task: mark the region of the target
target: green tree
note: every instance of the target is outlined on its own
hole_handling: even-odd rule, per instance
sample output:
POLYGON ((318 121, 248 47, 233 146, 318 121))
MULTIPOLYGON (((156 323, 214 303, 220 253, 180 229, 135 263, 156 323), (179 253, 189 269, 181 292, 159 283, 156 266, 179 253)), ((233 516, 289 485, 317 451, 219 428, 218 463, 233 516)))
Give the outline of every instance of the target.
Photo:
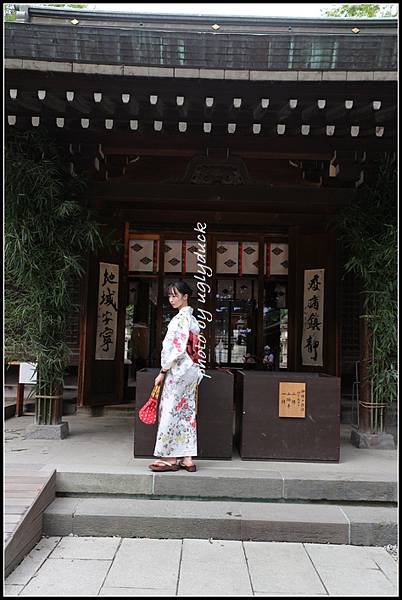
POLYGON ((398 4, 372 4, 364 3, 362 4, 336 4, 333 8, 323 9, 320 11, 322 16, 331 17, 345 17, 368 18, 397 17, 398 13, 398 4))
POLYGON ((370 430, 372 434, 382 430, 382 418, 383 410, 396 400, 397 394, 397 188, 396 162, 388 155, 379 163, 377 177, 374 184, 361 186, 355 202, 340 213, 340 236, 349 252, 349 258, 344 266, 346 271, 354 273, 359 280, 362 298, 361 307, 362 308, 360 333, 361 359, 361 369, 360 376, 361 388, 360 398, 367 410, 365 414, 369 416, 369 422, 363 424, 362 430, 370 430))
MULTIPOLYGON (((15 4, 3 3, 3 9, 4 21, 8 22, 16 20, 16 8, 15 4)), ((68 7, 78 9, 83 9, 89 6, 86 4, 39 4, 38 6, 47 7, 45 6, 63 8, 68 7)))
POLYGON ((15 5, 13 4, 3 4, 3 13, 4 21, 8 22, 17 20, 16 19, 16 12, 15 5))
POLYGON ((61 399, 64 372, 69 360, 69 349, 65 342, 69 314, 73 305, 72 294, 73 282, 84 274, 87 255, 103 245, 99 226, 94 219, 94 215, 85 207, 80 199, 86 186, 85 178, 71 176, 66 167, 66 162, 49 136, 43 130, 31 132, 12 132, 6 143, 5 226, 5 307, 6 360, 14 359, 37 362, 36 409, 35 424, 56 424, 61 422, 61 399))

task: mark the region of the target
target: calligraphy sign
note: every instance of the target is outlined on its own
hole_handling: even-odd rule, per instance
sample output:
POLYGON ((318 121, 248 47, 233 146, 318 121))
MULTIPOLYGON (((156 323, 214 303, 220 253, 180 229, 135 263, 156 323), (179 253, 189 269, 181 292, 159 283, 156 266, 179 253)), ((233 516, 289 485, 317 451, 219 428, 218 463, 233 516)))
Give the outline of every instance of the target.
POLYGON ((98 315, 96 339, 96 349, 95 360, 114 360, 115 357, 116 347, 118 309, 119 268, 117 264, 99 262, 99 269, 98 315))
POLYGON ((323 366, 323 329, 324 325, 323 321, 324 309, 324 269, 304 270, 304 313, 302 343, 302 365, 323 366))
POLYGON ((305 418, 306 387, 306 383, 286 382, 279 382, 279 417, 288 417, 305 418))

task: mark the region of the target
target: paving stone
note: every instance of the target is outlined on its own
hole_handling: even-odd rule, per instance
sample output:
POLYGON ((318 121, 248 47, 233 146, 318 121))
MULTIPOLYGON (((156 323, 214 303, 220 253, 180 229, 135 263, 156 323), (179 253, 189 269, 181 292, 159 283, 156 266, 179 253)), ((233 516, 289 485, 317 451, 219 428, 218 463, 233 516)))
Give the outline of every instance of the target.
POLYGON ((298 595, 307 595, 326 594, 326 590, 322 584, 302 544, 298 543, 251 542, 243 542, 254 592, 268 592, 273 595, 277 594, 298 595))
POLYGON ((23 596, 57 596, 68 597, 69 595, 86 596, 96 596, 100 590, 107 573, 111 565, 111 561, 99 560, 83 560, 53 559, 49 558, 45 562, 36 575, 23 590, 20 595, 23 596))
POLYGON ((42 538, 34 547, 23 560, 7 578, 6 580, 6 584, 13 584, 26 585, 35 574, 57 545, 61 538, 59 537, 50 537, 48 538, 42 538))
POLYGON ((393 560, 383 548, 373 548, 361 546, 343 545, 334 545, 304 544, 305 548, 319 574, 328 590, 329 594, 362 595, 369 593, 369 595, 378 595, 383 588, 383 596, 387 592, 392 593, 392 589, 396 590, 397 580, 397 571, 389 564, 388 559, 393 563, 393 560), (379 568, 381 563, 385 569, 379 568), (372 590, 368 584, 373 584, 372 590))
POLYGON ((324 585, 328 591, 328 595, 349 596, 368 596, 372 597, 383 596, 397 596, 397 589, 396 585, 392 585, 380 569, 347 568, 345 566, 341 569, 328 566, 319 569, 319 573, 324 585))
POLYGON ((113 596, 111 597, 120 596, 156 596, 160 597, 171 596, 176 596, 176 589, 157 589, 141 588, 105 587, 100 590, 99 596, 113 596))
POLYGON ((119 537, 63 537, 55 549, 52 554, 52 558, 75 559, 113 560, 121 540, 119 537))
POLYGON ((360 546, 344 545, 329 545, 305 543, 304 546, 307 553, 318 570, 324 567, 343 568, 358 568, 367 569, 378 568, 371 556, 367 553, 365 548, 360 546))
POLYGON ((130 588, 146 588, 158 591, 176 589, 179 572, 182 540, 136 539, 123 539, 110 570, 104 583, 105 588, 125 587, 130 588))
POLYGON ((19 596, 21 591, 23 590, 24 586, 22 585, 5 584, 4 589, 4 594, 6 597, 9 596, 19 596))
POLYGON ((368 554, 382 571, 391 583, 394 583, 398 581, 398 562, 389 554, 385 548, 372 546, 370 547, 363 547, 368 554))
POLYGON ((245 595, 253 595, 244 552, 240 541, 212 540, 201 540, 183 540, 183 548, 178 595, 197 596, 209 595, 214 596, 224 595, 228 596, 245 595))

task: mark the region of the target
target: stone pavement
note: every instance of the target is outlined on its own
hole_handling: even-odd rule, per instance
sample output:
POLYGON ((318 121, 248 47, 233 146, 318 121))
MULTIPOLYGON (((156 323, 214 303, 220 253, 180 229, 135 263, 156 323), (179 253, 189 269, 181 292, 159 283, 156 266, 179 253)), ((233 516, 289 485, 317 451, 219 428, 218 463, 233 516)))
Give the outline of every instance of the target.
MULTIPOLYGON (((41 464, 56 468, 58 473, 80 465, 96 469, 118 467, 137 467, 144 468, 144 473, 149 473, 148 465, 151 461, 147 458, 133 458, 134 423, 132 417, 117 417, 113 416, 91 417, 76 414, 63 417, 63 421, 68 422, 70 434, 67 438, 60 440, 42 440, 25 438, 25 431, 33 422, 33 416, 12 417, 5 422, 5 464, 41 464)), ((199 468, 225 469, 228 473, 241 469, 259 470, 263 473, 279 467, 283 473, 293 472, 314 474, 320 472, 331 474, 382 474, 396 480, 397 474, 397 450, 358 449, 350 443, 350 425, 341 425, 340 463, 282 461, 268 460, 244 461, 240 459, 237 449, 234 447, 232 460, 213 460, 205 459, 197 461, 199 468)))
POLYGON ((397 576, 397 562, 384 548, 376 547, 303 543, 247 542, 210 539, 136 539, 113 537, 102 538, 69 536, 43 538, 24 560, 5 581, 5 596, 73 596, 267 596, 379 596, 398 597, 397 576))

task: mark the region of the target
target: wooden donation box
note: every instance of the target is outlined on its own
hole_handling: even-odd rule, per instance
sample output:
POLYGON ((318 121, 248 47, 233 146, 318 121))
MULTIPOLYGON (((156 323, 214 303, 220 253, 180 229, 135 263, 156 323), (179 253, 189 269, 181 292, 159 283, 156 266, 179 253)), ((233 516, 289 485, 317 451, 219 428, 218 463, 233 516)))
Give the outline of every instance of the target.
POLYGON ((340 445, 340 378, 320 373, 299 373, 248 371, 237 372, 238 380, 237 392, 240 409, 238 413, 239 423, 239 452, 242 459, 260 459, 322 461, 339 461, 340 445))
MULTIPOLYGON (((206 372, 211 378, 204 377, 199 386, 198 393, 198 407, 197 422, 198 458, 232 459, 233 431, 233 406, 234 376, 230 371, 207 369, 206 372)), ((159 369, 149 369, 145 368, 137 372, 134 433, 134 457, 152 457, 156 439, 157 425, 145 425, 139 420, 138 411, 147 401, 151 392, 155 378, 159 372, 159 369)))

